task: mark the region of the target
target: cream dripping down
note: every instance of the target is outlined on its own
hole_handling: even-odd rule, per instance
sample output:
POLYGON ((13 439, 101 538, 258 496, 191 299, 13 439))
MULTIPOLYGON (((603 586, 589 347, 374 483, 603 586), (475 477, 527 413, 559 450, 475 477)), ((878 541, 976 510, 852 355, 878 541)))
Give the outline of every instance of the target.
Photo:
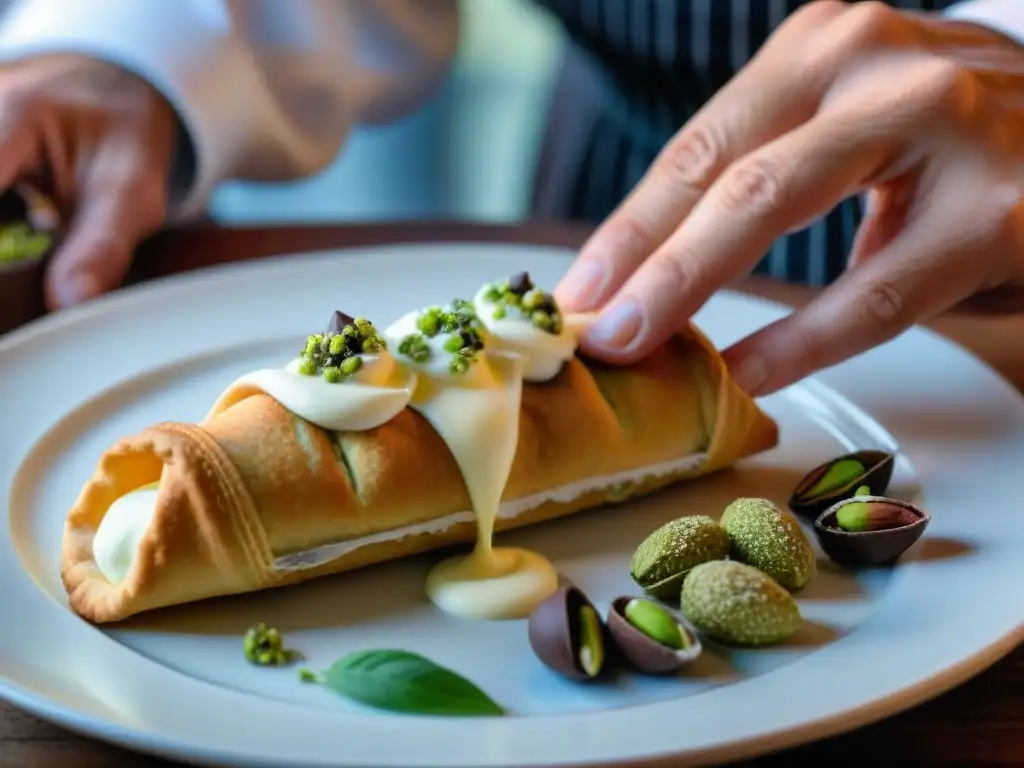
MULTIPOLYGON (((695 456, 614 476, 593 478, 526 499, 505 503, 501 501, 518 443, 520 400, 523 383, 550 381, 577 351, 576 327, 587 318, 559 318, 556 326, 539 327, 530 310, 504 306, 492 283, 481 288, 471 302, 458 302, 407 313, 378 335, 385 343, 371 353, 359 355, 359 370, 332 381, 304 370, 301 357, 284 367, 254 371, 239 378, 232 386, 265 392, 302 419, 331 431, 362 431, 382 425, 409 406, 420 413, 446 442, 464 477, 473 510, 450 515, 427 526, 395 530, 281 557, 275 565, 283 571, 311 567, 368 544, 431 530, 442 530, 472 516, 477 524, 477 542, 471 553, 439 562, 427 577, 426 592, 439 608, 460 617, 489 619, 522 618, 557 588, 557 571, 544 557, 522 549, 491 546, 496 518, 520 514, 551 499, 572 499, 586 492, 693 467, 704 457, 695 456), (440 328, 435 321, 439 314, 459 322, 440 328)), ((147 486, 115 501, 104 516, 93 542, 94 558, 104 576, 115 585, 128 575, 140 540, 153 517, 158 491, 147 486)), ((538 302, 547 295, 531 288, 538 302)))
POLYGON ((476 544, 470 555, 451 558, 436 565, 427 576, 426 593, 439 608, 457 616, 480 619, 521 618, 557 588, 558 577, 553 565, 539 555, 517 548, 493 548, 492 543, 494 525, 517 448, 520 404, 526 358, 518 353, 509 353, 496 346, 465 307, 450 305, 442 308, 442 327, 438 328, 422 311, 404 315, 384 332, 390 347, 413 355, 421 380, 410 406, 426 419, 445 442, 462 473, 478 527, 476 544), (465 357, 453 352, 461 343, 465 357))

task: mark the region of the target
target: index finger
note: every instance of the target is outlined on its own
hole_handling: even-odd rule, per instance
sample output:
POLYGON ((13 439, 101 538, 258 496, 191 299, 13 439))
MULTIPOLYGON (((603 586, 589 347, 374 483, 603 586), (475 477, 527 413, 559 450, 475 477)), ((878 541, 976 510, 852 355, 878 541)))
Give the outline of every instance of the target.
POLYGON ((851 10, 843 3, 816 3, 793 14, 756 55, 667 143, 639 183, 592 235, 554 293, 567 311, 587 311, 603 305, 635 270, 670 235, 723 172, 737 159, 811 119, 839 64, 826 24, 851 10), (793 50, 803 51, 807 66, 794 65, 793 50), (813 28, 818 42, 809 42, 804 33, 813 28))
POLYGON ((696 206, 683 226, 640 266, 602 313, 602 318, 581 340, 581 347, 598 358, 617 363, 629 363, 642 358, 671 336, 685 320, 694 314, 718 288, 748 271, 780 235, 832 208, 893 154, 892 140, 868 133, 866 128, 839 112, 821 116, 735 164, 696 206), (623 326, 627 307, 639 317, 632 320, 632 338, 624 331, 615 333, 612 326, 623 326))

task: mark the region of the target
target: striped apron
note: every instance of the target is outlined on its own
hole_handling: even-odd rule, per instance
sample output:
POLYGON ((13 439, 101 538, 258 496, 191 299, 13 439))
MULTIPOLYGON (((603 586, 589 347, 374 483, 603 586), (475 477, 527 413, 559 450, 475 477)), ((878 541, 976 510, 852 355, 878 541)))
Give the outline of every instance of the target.
MULTIPOLYGON (((563 111, 561 126, 549 125, 534 203, 534 214, 595 223, 605 218, 636 183, 670 137, 749 60, 776 27, 807 0, 535 0, 561 22, 573 42, 566 65, 577 77, 565 77, 552 102, 552 113, 563 111), (544 168, 545 163, 562 165, 561 180, 544 168), (589 110, 583 103, 588 86, 592 93, 589 110)), ((859 200, 851 197, 805 229, 779 238, 753 271, 784 281, 822 286, 837 278, 843 269, 861 216, 859 200)), ((951 6, 955 0, 890 0, 889 5, 905 9, 935 11, 951 6)))

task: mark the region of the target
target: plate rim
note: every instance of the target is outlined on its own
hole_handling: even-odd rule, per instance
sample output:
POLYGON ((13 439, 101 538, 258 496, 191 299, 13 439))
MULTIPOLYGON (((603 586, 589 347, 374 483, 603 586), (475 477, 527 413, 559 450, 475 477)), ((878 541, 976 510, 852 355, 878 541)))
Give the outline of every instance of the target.
MULTIPOLYGON (((0 338, 0 357, 21 344, 85 318, 128 307, 152 294, 185 290, 192 283, 228 278, 264 266, 270 270, 279 265, 340 255, 351 256, 379 254, 383 249, 395 257, 424 248, 482 249, 523 249, 533 252, 533 258, 569 255, 573 249, 542 244, 459 240, 382 244, 310 250, 210 266, 135 284, 86 304, 36 320, 0 338)), ((1024 640, 1024 624, 992 642, 977 653, 914 685, 841 713, 737 741, 730 741, 707 751, 723 754, 712 761, 739 759, 839 735, 910 709, 968 681, 1009 654, 1024 640)), ((189 755, 186 741, 107 720, 99 716, 77 715, 73 708, 53 705, 53 699, 39 695, 0 675, 0 697, 39 718, 85 736, 147 754, 179 758, 189 755)), ((966 356, 1022 405, 1024 395, 974 352, 931 329, 917 326, 911 330, 966 356)), ((786 303, 725 288, 719 294, 730 294, 746 302, 756 303, 775 313, 793 311, 786 303)), ((681 759, 678 753, 664 753, 646 758, 631 758, 631 765, 656 765, 664 761, 704 759, 690 751, 681 759)), ((620 760, 604 763, 588 761, 586 765, 622 765, 620 760)), ((234 764, 217 760, 211 764, 234 764)))

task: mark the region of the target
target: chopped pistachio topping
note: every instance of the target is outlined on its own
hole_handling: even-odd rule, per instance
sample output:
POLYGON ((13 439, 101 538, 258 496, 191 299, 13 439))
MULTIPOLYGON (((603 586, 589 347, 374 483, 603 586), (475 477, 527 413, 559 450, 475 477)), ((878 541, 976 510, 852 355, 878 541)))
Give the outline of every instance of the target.
POLYGON ((282 636, 276 628, 267 627, 265 623, 261 623, 248 629, 243 638, 243 649, 246 660, 253 664, 261 666, 283 666, 289 664, 296 656, 295 652, 284 648, 282 636))
POLYGON ((50 234, 33 230, 28 224, 20 222, 0 226, 0 264, 9 263, 21 259, 29 259, 36 258, 45 253, 52 243, 52 238, 50 234))
POLYGON ((491 283, 485 287, 484 296, 487 301, 495 305, 492 311, 492 319, 503 319, 513 310, 540 330, 557 335, 562 331, 563 320, 556 301, 552 295, 543 291, 532 283, 528 273, 522 272, 509 278, 491 283))
POLYGON ((431 350, 423 334, 419 333, 413 333, 405 336, 401 339, 398 348, 399 354, 409 358, 415 362, 420 363, 425 363, 431 358, 431 350))
POLYGON ((478 352, 485 347, 481 333, 482 327, 471 302, 455 298, 448 307, 431 306, 423 310, 417 319, 418 332, 406 335, 399 343, 398 352, 418 363, 424 363, 431 359, 432 353, 428 340, 443 335, 442 348, 450 356, 448 368, 452 374, 461 374, 467 372, 471 364, 476 361, 478 352))
POLYGON ((301 353, 298 368, 299 373, 311 376, 320 376, 328 382, 335 383, 346 381, 361 369, 364 360, 359 355, 378 353, 388 347, 372 323, 364 318, 352 318, 336 312, 330 327, 326 332, 309 336, 301 353), (352 320, 343 325, 335 319, 339 317, 352 320))

